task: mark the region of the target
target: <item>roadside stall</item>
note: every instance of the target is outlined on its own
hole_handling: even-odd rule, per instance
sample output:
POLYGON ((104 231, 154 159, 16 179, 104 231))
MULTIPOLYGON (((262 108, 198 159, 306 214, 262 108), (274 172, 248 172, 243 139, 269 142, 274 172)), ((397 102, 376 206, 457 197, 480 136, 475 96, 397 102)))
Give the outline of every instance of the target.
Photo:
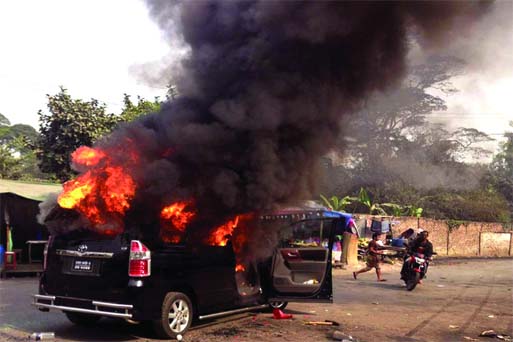
POLYGON ((38 273, 42 271, 42 262, 44 245, 48 237, 48 230, 37 222, 37 216, 39 212, 39 201, 31 199, 12 193, 0 193, 0 244, 4 250, 1 256, 1 276, 13 273, 38 273))

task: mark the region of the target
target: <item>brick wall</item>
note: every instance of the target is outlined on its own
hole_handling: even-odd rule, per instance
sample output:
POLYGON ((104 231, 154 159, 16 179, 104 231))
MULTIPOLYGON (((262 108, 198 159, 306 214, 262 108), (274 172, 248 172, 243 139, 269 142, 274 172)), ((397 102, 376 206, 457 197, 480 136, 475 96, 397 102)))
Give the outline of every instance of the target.
MULTIPOLYGON (((424 218, 418 219, 414 217, 399 217, 391 219, 395 223, 392 228, 393 237, 397 236, 402 232, 411 227, 415 228, 419 227, 430 232, 430 240, 433 244, 435 251, 442 256, 512 256, 513 250, 513 236, 511 227, 507 228, 503 224, 499 223, 472 222, 468 221, 457 222, 448 220, 439 220, 424 218)), ((358 217, 370 219, 373 216, 367 215, 358 215, 358 217)))
POLYGON ((480 242, 480 237, 482 226, 479 222, 470 222, 469 223, 461 224, 457 226, 449 226, 450 233, 448 234, 449 238, 449 244, 448 255, 453 256, 479 256, 480 242))

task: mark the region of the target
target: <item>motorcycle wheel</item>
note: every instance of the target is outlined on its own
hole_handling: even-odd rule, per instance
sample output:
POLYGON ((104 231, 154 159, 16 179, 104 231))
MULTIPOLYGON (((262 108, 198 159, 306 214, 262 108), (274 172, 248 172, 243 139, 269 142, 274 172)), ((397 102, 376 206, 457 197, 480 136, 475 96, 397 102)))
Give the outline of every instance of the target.
POLYGON ((408 291, 412 291, 416 286, 418 283, 420 279, 420 274, 419 272, 415 272, 414 275, 413 275, 408 278, 407 285, 407 289, 408 291))

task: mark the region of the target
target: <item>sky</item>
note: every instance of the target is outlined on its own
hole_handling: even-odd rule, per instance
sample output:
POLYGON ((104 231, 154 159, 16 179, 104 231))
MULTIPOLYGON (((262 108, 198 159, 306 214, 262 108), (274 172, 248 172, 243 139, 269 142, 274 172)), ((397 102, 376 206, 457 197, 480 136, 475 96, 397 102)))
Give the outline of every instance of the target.
POLYGON ((109 112, 117 112, 121 108, 123 93, 151 98, 165 95, 165 89, 152 88, 138 81, 129 70, 131 66, 137 64, 160 58, 169 52, 168 46, 164 41, 158 28, 148 16, 147 9, 142 1, 132 0, 118 0, 100 1, 96 0, 78 1, 49 0, 41 1, 33 0, 16 1, 0 0, 0 112, 10 120, 12 124, 23 123, 38 127, 38 109, 46 109, 46 94, 57 94, 61 85, 67 88, 72 97, 86 99, 95 98, 107 104, 109 112))
MULTIPOLYGON (((106 103, 109 112, 120 112, 123 92, 151 99, 155 96, 164 96, 166 90, 160 86, 152 86, 137 75, 141 65, 149 65, 172 56, 175 48, 165 41, 157 26, 149 17, 144 3, 139 0, 80 1, 48 0, 42 1, 32 0, 16 1, 0 0, 0 112, 13 123, 23 123, 38 127, 38 109, 46 110, 46 94, 56 94, 60 85, 68 89, 72 97, 86 99, 94 98, 106 103)), ((450 52, 472 61, 463 76, 455 78, 453 83, 461 91, 447 98, 448 111, 433 114, 433 120, 443 122, 453 129, 462 126, 478 128, 499 138, 513 117, 513 1, 499 1, 499 5, 490 16, 472 28, 471 32, 449 48, 450 52)))
MULTIPOLYGON (((509 122, 513 121, 513 1, 507 0, 497 0, 491 11, 481 20, 473 25, 468 32, 457 41, 451 42, 446 50, 448 54, 460 57, 468 63, 463 74, 452 79, 452 84, 460 91, 446 98, 448 109, 444 112, 432 114, 433 121, 443 122, 451 129, 463 126, 476 128, 490 134, 497 142, 503 140, 503 135, 506 130, 513 131, 513 127, 509 126, 509 122)), ((496 148, 498 144, 491 143, 490 148, 496 148)))

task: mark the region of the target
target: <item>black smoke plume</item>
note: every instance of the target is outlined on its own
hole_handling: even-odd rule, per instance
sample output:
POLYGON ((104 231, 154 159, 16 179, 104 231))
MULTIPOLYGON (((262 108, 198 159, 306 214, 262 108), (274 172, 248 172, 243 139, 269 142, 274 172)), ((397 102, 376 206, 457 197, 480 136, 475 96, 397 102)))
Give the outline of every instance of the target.
MULTIPOLYGON (((147 2, 151 14, 170 39, 183 42, 188 50, 185 56, 165 77, 171 77, 179 92, 178 99, 165 104, 162 110, 120 127, 114 133, 96 144, 101 148, 122 147, 127 138, 134 142, 134 147, 142 158, 141 162, 128 170, 136 181, 137 191, 127 218, 134 224, 150 224, 155 221, 162 206, 177 200, 194 199, 197 210, 196 227, 213 227, 240 213, 265 211, 309 197, 317 182, 316 166, 319 158, 331 148, 341 129, 341 120, 345 114, 355 111, 369 94, 396 85, 405 73, 405 59, 410 38, 432 48, 468 25, 488 8, 488 3, 472 2, 364 2, 319 1, 315 2, 267 1, 199 1, 173 2, 156 0, 147 2)), ((64 225, 57 220, 46 220, 50 228, 64 225)), ((125 155, 121 153, 112 157, 122 164, 125 155)))

